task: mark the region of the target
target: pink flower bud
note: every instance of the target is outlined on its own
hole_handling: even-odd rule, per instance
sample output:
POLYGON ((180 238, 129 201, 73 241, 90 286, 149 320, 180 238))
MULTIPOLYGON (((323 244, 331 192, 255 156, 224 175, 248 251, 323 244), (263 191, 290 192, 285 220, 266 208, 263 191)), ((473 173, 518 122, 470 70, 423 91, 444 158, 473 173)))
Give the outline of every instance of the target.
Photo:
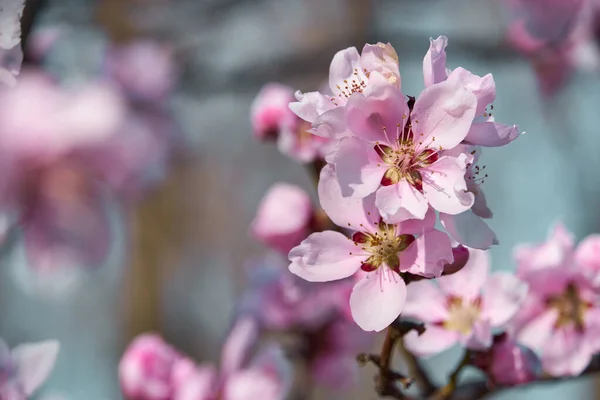
POLYGON ((253 102, 251 109, 251 120, 255 137, 260 140, 275 139, 279 135, 282 125, 291 119, 296 118, 289 108, 289 103, 294 100, 292 88, 276 83, 269 83, 262 88, 253 102))
POLYGON ((271 187, 259 205, 257 214, 250 228, 254 236, 267 245, 286 254, 309 235, 309 227, 313 213, 312 203, 308 194, 301 188, 297 186, 283 183, 277 183, 271 187))
POLYGON ((517 343, 506 335, 503 334, 496 337, 493 345, 487 352, 478 354, 475 359, 475 364, 487 372, 490 379, 491 384, 503 386, 515 386, 527 383, 536 379, 542 369, 538 358, 532 350, 517 343))
POLYGON ((126 397, 138 400, 169 400, 171 396, 171 376, 173 364, 181 357, 174 349, 164 342, 160 336, 153 334, 144 334, 134 340, 124 354, 119 365, 119 376, 122 390, 126 397))

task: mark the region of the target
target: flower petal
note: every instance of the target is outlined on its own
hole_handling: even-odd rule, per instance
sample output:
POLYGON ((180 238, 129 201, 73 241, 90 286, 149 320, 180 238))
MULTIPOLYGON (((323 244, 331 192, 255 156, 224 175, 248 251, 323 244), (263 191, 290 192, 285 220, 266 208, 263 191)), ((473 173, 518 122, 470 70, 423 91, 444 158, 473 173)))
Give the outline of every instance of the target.
POLYGON ((471 209, 456 215, 440 213, 440 221, 452 238, 458 242, 469 247, 483 250, 487 249, 493 245, 498 243, 495 233, 492 231, 484 220, 473 213, 471 209))
POLYGON ((419 191, 413 188, 404 178, 397 183, 389 186, 380 187, 377 191, 375 203, 381 215, 386 222, 391 223, 397 223, 411 219, 417 219, 419 220, 424 218, 429 207, 425 197, 419 191))
POLYGON ((412 353, 417 356, 423 357, 437 354, 450 348, 458 342, 459 338, 459 333, 448 331, 439 326, 433 325, 427 325, 425 331, 420 335, 414 331, 409 332, 404 338, 406 348, 412 353))
POLYGON ((327 111, 332 109, 336 106, 331 101, 330 96, 323 95, 319 92, 313 92, 303 93, 298 91, 294 94, 298 102, 291 102, 289 105, 290 110, 302 119, 312 123, 321 115, 327 111))
POLYGON ((358 325, 365 331, 380 331, 388 327, 400 314, 402 310, 406 299, 407 289, 403 279, 395 272, 385 267, 380 267, 376 272, 370 273, 355 285, 350 298, 350 306, 353 318, 358 325))
POLYGON ((460 83, 475 95, 477 99, 477 106, 475 115, 479 116, 484 114, 487 106, 494 102, 496 95, 496 89, 494 80, 492 75, 488 74, 483 77, 478 76, 461 67, 456 67, 448 77, 448 81, 455 81, 460 83))
POLYGON ((448 72, 446 66, 446 54, 445 49, 448 43, 448 38, 445 36, 440 36, 436 39, 430 38, 430 47, 423 60, 423 68, 424 82, 426 87, 446 80, 448 76, 448 72))
POLYGON ((490 267, 490 258, 487 251, 473 249, 469 249, 469 259, 464 267, 459 271, 453 274, 441 277, 437 279, 438 283, 443 291, 449 295, 461 298, 467 301, 475 300, 479 297, 487 279, 490 267))
POLYGON ((487 281, 483 289, 482 318, 487 319, 491 322, 492 326, 497 327, 503 325, 509 321, 519 310, 527 294, 528 289, 526 284, 518 279, 514 274, 504 272, 500 272, 492 275, 487 281))
POLYGON ((222 373, 226 375, 232 373, 240 368, 249 349, 254 343, 257 337, 258 332, 256 323, 251 317, 242 317, 236 322, 223 346, 222 351, 221 363, 222 373))
POLYGON ((451 214, 459 214, 470 209, 474 202, 474 195, 467 191, 465 176, 465 165, 462 157, 456 158, 444 156, 426 169, 422 169, 421 173, 423 178, 423 192, 426 199, 433 208, 441 212, 451 214))
POLYGON ((367 141, 374 143, 378 141, 392 145, 395 141, 402 133, 410 111, 407 104, 407 100, 401 90, 391 85, 385 85, 373 89, 369 96, 357 95, 352 96, 346 105, 347 113, 347 123, 349 131, 354 135, 367 141))
POLYGON ((330 65, 329 78, 329 82, 330 88, 333 93, 338 93, 339 91, 337 85, 345 80, 351 80, 354 76, 354 69, 357 68, 362 72, 362 68, 360 68, 360 56, 357 49, 354 47, 350 47, 346 49, 338 51, 334 56, 330 65))
POLYGON ((16 367, 18 379, 23 391, 27 397, 31 396, 43 383, 48 377, 54 367, 60 346, 59 342, 54 340, 43 341, 43 342, 23 344, 16 346, 12 351, 12 358, 16 367))
POLYGON ((421 235, 404 251, 400 254, 400 269, 401 271, 428 277, 436 277, 441 275, 446 265, 453 262, 453 253, 451 243, 447 234, 434 229, 421 235))
POLYGON ((526 324, 516 333, 516 337, 519 343, 534 350, 539 350, 546 347, 547 342, 549 341, 554 331, 554 326, 557 320, 558 316, 557 312, 554 310, 547 310, 538 315, 526 324))
POLYGON ((362 230, 361 225, 366 229, 373 227, 379 222, 379 213, 375 205, 375 195, 371 195, 362 199, 357 198, 343 197, 342 192, 333 167, 329 164, 321 169, 318 187, 318 193, 321 206, 331 220, 337 225, 344 228, 351 227, 356 230, 362 230))
POLYGON ((448 311, 446 307, 447 298, 439 288, 431 282, 426 280, 414 282, 407 285, 407 296, 405 305, 401 316, 408 317, 417 319, 423 322, 427 322, 432 323, 441 322, 447 319, 448 315, 448 311))
POLYGON ((411 114, 412 128, 416 135, 421 135, 422 144, 417 149, 418 151, 427 147, 432 147, 446 149, 451 149, 460 143, 466 136, 474 119, 477 102, 476 96, 459 83, 446 81, 427 87, 417 99, 411 114))
POLYGON ((340 140, 338 149, 332 154, 328 161, 334 164, 338 180, 344 197, 363 198, 374 192, 379 187, 382 178, 388 168, 382 161, 380 157, 372 147, 367 146, 365 142, 355 138, 349 137, 340 140))
POLYGON ((432 230, 434 228, 436 221, 436 216, 435 211, 429 207, 423 219, 411 219, 402 221, 398 226, 400 234, 405 234, 420 235, 432 230))
POLYGON ((487 122, 473 123, 464 141, 471 144, 489 147, 496 147, 503 146, 511 142, 517 138, 522 134, 517 126, 515 125, 510 126, 492 121, 487 122))
POLYGON ((593 275, 597 275, 600 271, 600 234, 593 234, 584 239, 578 246, 575 252, 575 260, 579 265, 587 270, 587 272, 593 275))
POLYGON ((492 345, 493 339, 490 321, 478 319, 473 325, 471 333, 467 336, 461 336, 460 340, 463 346, 471 350, 483 350, 488 348, 492 345))
POLYGON ((584 341, 583 338, 584 333, 578 331, 573 327, 569 326, 564 328, 553 331, 544 347, 541 359, 544 370, 554 376, 577 376, 584 370, 591 360, 592 354, 587 347, 582 345, 584 341))
POLYGON ((290 251, 289 256, 291 263, 289 269, 293 273, 308 281, 315 282, 324 282, 342 279, 350 276, 360 269, 361 263, 369 257, 362 252, 360 248, 356 247, 352 241, 341 233, 332 231, 326 231, 312 234, 299 245, 290 251))

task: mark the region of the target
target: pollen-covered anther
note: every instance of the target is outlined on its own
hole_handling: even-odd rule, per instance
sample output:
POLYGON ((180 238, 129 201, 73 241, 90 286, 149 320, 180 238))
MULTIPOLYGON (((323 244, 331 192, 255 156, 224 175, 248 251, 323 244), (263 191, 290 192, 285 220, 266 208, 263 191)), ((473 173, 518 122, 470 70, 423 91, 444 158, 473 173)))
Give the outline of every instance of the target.
POLYGON ((369 272, 373 271, 385 264, 391 269, 397 272, 399 271, 400 263, 399 254, 407 248, 416 239, 411 235, 397 235, 395 226, 380 221, 377 225, 377 231, 373 233, 357 232, 351 237, 357 246, 359 244, 362 250, 371 255, 362 263, 361 267, 364 271, 369 272))

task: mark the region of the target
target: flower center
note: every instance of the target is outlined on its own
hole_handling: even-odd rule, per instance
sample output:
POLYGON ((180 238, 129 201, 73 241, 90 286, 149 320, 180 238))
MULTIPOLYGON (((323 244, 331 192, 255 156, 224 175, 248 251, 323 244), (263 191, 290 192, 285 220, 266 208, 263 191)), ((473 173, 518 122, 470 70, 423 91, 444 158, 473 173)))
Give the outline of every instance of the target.
POLYGON ((415 236, 404 234, 398 236, 395 225, 386 224, 380 221, 377 225, 379 229, 374 233, 355 232, 352 238, 356 246, 360 246, 361 249, 371 254, 369 258, 362 263, 361 267, 364 271, 369 272, 374 271, 384 264, 393 270, 399 273, 400 262, 399 257, 399 253, 403 251, 415 240, 415 236))
POLYGON ((464 335, 468 335, 472 331, 473 325, 479 317, 481 312, 481 300, 477 299, 474 301, 465 303, 462 298, 450 298, 448 306, 449 317, 443 324, 445 329, 458 332, 464 335))
POLYGON ((577 287, 572 283, 570 283, 562 294, 557 296, 551 297, 546 301, 547 307, 555 308, 558 312, 558 317, 554 327, 559 328, 572 324, 579 330, 583 330, 585 327, 585 322, 584 317, 587 310, 591 305, 580 297, 577 287))
POLYGON ((439 156, 437 151, 429 148, 424 149, 417 152, 416 148, 416 144, 411 137, 402 141, 396 140, 394 148, 389 146, 376 143, 375 150, 381 158, 383 162, 390 166, 384 175, 381 182, 382 186, 387 186, 398 183, 400 180, 405 179, 414 187, 419 190, 422 190, 422 177, 419 170, 434 163, 438 160, 439 156))

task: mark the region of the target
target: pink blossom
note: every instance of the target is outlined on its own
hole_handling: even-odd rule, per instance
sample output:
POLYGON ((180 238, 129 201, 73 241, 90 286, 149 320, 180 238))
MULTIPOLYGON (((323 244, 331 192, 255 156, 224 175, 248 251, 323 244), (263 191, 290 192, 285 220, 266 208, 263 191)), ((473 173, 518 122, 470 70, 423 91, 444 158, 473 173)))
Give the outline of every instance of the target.
POLYGON ((392 223, 410 219, 423 219, 430 206, 439 211, 450 214, 458 214, 471 208, 475 197, 467 191, 465 176, 469 155, 463 154, 456 156, 444 153, 458 145, 466 136, 475 114, 476 97, 457 82, 445 81, 429 87, 416 99, 407 100, 400 90, 392 86, 381 86, 365 97, 361 94, 353 95, 346 105, 346 118, 348 130, 353 135, 341 138, 337 151, 328 156, 328 162, 333 163, 344 196, 360 198, 376 192, 376 205, 386 222, 392 223))
POLYGON ((92 84, 67 90, 59 87, 47 77, 40 74, 24 74, 15 87, 0 93, 0 148, 2 163, 2 185, 0 189, 0 205, 2 213, 17 221, 22 228, 28 257, 37 272, 52 272, 56 267, 64 268, 101 265, 110 248, 110 234, 106 207, 109 196, 122 195, 140 185, 159 157, 153 157, 168 148, 163 142, 155 142, 149 130, 135 129, 127 115, 127 108, 119 94, 106 85, 92 84))
POLYGON ((336 225, 354 231, 350 239, 340 232, 328 231, 313 233, 298 246, 291 250, 289 257, 291 262, 290 271, 304 279, 313 282, 324 282, 344 279, 362 271, 366 273, 355 285, 350 297, 350 307, 353 318, 362 329, 369 331, 381 331, 397 318, 403 308, 406 295, 406 286, 399 273, 406 272, 429 277, 438 276, 442 273, 444 265, 453 261, 452 249, 448 235, 434 229, 435 215, 430 209, 422 220, 409 220, 396 224, 384 223, 376 207, 374 195, 361 199, 343 197, 332 166, 328 165, 321 172, 318 189, 321 206, 336 225))
POLYGON ((382 85, 390 85, 400 88, 400 78, 398 57, 395 50, 390 44, 379 43, 375 44, 366 44, 360 55, 355 47, 347 48, 336 53, 330 65, 329 80, 329 93, 313 92, 306 93, 296 92, 297 101, 290 104, 291 110, 303 120, 309 122, 312 126, 311 132, 319 136, 332 138, 344 132, 345 128, 340 119, 344 112, 344 107, 349 99, 356 93, 363 93, 367 95, 374 89, 382 85))
POLYGON ((289 384, 288 379, 289 369, 279 348, 271 347, 256 356, 249 364, 245 362, 249 348, 254 342, 256 334, 256 325, 250 318, 243 318, 236 323, 222 350, 221 367, 218 373, 213 366, 204 364, 196 366, 188 361, 182 360, 178 361, 173 369, 172 380, 174 384, 172 400, 250 400, 254 399, 275 400, 282 400, 287 393, 289 384))
POLYGON ((106 67, 109 75, 129 94, 135 99, 139 99, 147 101, 156 101, 164 99, 172 90, 176 82, 178 74, 177 68, 173 58, 172 50, 167 46, 150 40, 138 40, 110 50, 106 62, 106 67))
POLYGON ((5 343, 0 338, 0 398, 4 400, 25 400, 31 397, 49 376, 55 364, 59 349, 59 342, 51 340, 34 343, 22 344, 17 346, 13 349, 9 350, 5 343))
POLYGON ((21 21, 25 0, 4 0, 0 9, 0 85, 5 86, 13 86, 16 82, 15 78, 20 72, 23 56, 20 42, 21 40, 21 21))
POLYGON ((247 289, 239 303, 241 313, 245 314, 250 313, 262 327, 268 330, 275 330, 282 331, 289 330, 306 332, 315 331, 341 315, 349 315, 348 308, 348 302, 352 287, 354 283, 351 279, 315 284, 304 280, 290 273, 281 260, 272 257, 247 268, 249 280, 247 289))
POLYGON ((160 336, 153 334, 144 334, 139 336, 129 345, 119 364, 119 378, 123 392, 127 398, 139 400, 171 400, 171 372, 176 361, 183 357, 163 340, 160 336))
POLYGON ((277 83, 268 83, 260 90, 251 107, 251 119, 255 137, 261 140, 276 140, 278 149, 284 154, 303 163, 311 162, 317 159, 322 159, 335 147, 335 141, 313 135, 310 131, 311 127, 309 123, 301 119, 290 110, 289 105, 293 98, 293 88, 277 83))
POLYGON ((492 347, 484 352, 476 353, 474 360, 474 364, 487 373, 490 380, 490 385, 495 386, 515 386, 525 384, 534 381, 540 376, 541 370, 540 361, 533 351, 517 343, 506 334, 502 334, 495 337, 492 347))
POLYGON ((530 284, 530 292, 522 308, 511 323, 511 330, 519 342, 540 354, 544 370, 554 376, 575 376, 581 373, 589 363, 593 354, 600 350, 599 332, 600 326, 600 298, 598 292, 598 255, 595 250, 598 245, 598 239, 595 235, 585 239, 579 246, 574 247, 573 236, 561 225, 557 225, 554 229, 547 241, 535 246, 525 245, 516 249, 515 256, 518 264, 517 275, 530 284))
POLYGON ((430 38, 430 47, 423 61, 423 69, 424 79, 426 87, 448 80, 462 85, 476 96, 477 100, 476 112, 469 131, 463 141, 468 144, 492 147, 502 146, 507 144, 519 137, 521 133, 516 125, 509 126, 496 122, 492 115, 493 105, 496 95, 496 89, 494 80, 491 74, 480 77, 461 67, 451 70, 446 67, 446 54, 445 49, 448 43, 447 37, 441 36, 434 40, 430 38))
POLYGON ((420 320, 426 324, 426 331, 420 335, 415 332, 409 333, 405 338, 406 347, 416 355, 427 356, 441 352, 458 343, 469 349, 478 350, 486 349, 492 345, 492 329, 504 326, 517 312, 527 294, 527 286, 511 274, 501 272, 489 275, 490 263, 488 252, 482 250, 470 249, 470 257, 464 268, 458 272, 437 279, 438 287, 430 281, 420 281, 411 283, 408 287, 408 293, 403 316, 420 320))
POLYGON ((277 183, 269 189, 259 205, 257 214, 251 226, 251 230, 254 236, 267 245, 286 254, 309 234, 314 211, 310 197, 301 187, 284 183, 277 183))
POLYGON ((357 353, 367 351, 372 337, 352 323, 349 310, 349 298, 354 282, 350 278, 334 282, 314 283, 308 282, 292 274, 274 259, 249 268, 249 288, 239 302, 241 313, 251 313, 263 328, 272 332, 293 333, 298 339, 299 351, 307 362, 309 371, 314 381, 332 388, 341 389, 348 388, 358 381, 358 366, 355 359, 357 353))
POLYGON ((512 15, 512 19, 507 35, 508 42, 518 51, 531 60, 536 73, 542 92, 547 95, 552 95, 566 80, 573 70, 580 68, 598 71, 600 67, 600 53, 595 42, 596 29, 599 18, 599 4, 594 0, 548 0, 544 1, 534 0, 506 0, 512 15))

